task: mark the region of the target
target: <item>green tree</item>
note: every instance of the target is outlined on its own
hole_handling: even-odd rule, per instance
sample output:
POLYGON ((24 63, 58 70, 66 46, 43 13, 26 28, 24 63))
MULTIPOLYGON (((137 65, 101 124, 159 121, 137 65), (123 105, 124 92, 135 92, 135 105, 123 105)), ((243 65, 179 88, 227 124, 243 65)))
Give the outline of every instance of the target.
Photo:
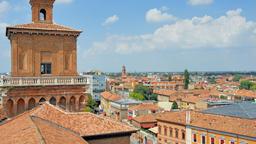
POLYGON ((87 103, 84 111, 87 112, 92 112, 92 114, 97 106, 97 103, 96 102, 92 97, 90 94, 88 97, 88 102, 87 103))
POLYGON ((216 78, 214 77, 208 77, 208 80, 210 84, 216 84, 216 78))
POLYGON ((174 101, 172 105, 172 109, 171 107, 172 110, 178 109, 178 105, 176 101, 174 101))
POLYGON ((129 97, 133 99, 142 101, 146 99, 145 98, 141 93, 131 92, 133 93, 130 93, 129 97))
POLYGON ((137 84, 139 85, 136 85, 133 92, 129 94, 130 98, 132 98, 138 100, 157 100, 157 95, 152 92, 154 91, 150 88, 141 84, 137 84))
POLYGON ((241 77, 241 75, 237 74, 233 77, 233 81, 238 82, 240 81, 241 77))
POLYGON ((251 90, 256 91, 256 84, 254 84, 251 88, 251 90))
POLYGON ((240 89, 244 89, 249 90, 253 87, 254 83, 249 81, 250 80, 244 80, 240 82, 240 89))
POLYGON ((189 76, 190 78, 189 74, 190 75, 187 69, 184 71, 184 89, 188 89, 189 83, 189 76))
POLYGON ((172 75, 169 75, 168 77, 168 81, 172 81, 172 75))

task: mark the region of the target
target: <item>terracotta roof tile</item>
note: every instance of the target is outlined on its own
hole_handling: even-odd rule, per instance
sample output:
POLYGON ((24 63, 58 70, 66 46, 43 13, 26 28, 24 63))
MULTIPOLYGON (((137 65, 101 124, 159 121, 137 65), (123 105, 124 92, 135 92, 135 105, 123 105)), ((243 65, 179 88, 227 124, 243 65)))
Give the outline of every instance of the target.
POLYGON ((63 31, 76 32, 80 32, 78 33, 82 32, 80 30, 76 30, 68 27, 57 24, 53 24, 41 23, 30 23, 28 24, 23 24, 7 27, 7 29, 12 28, 19 29, 23 29, 38 30, 43 30, 58 31, 63 31))
POLYGON ((136 130, 120 122, 114 121, 104 117, 99 116, 89 113, 72 113, 66 112, 58 108, 47 103, 45 104, 38 106, 32 110, 24 113, 6 121, 0 125, 0 134, 1 144, 11 144, 16 143, 23 144, 27 143, 32 144, 44 143, 48 144, 61 144, 64 142, 67 144, 75 143, 78 144, 87 144, 80 136, 92 136, 108 134, 119 133, 131 133, 136 132, 136 130))
MULTIPOLYGON (((254 120, 238 118, 234 117, 224 116, 219 115, 207 114, 199 112, 191 111, 191 120, 190 125, 193 126, 214 130, 225 132, 232 133, 245 136, 256 137, 256 121, 254 120)), ((177 123, 185 125, 186 123, 186 113, 187 112, 184 111, 180 112, 167 112, 162 114, 157 117, 157 120, 170 122, 175 123, 177 123)))
POLYGON ((101 95, 104 99, 112 101, 116 101, 121 99, 121 96, 120 95, 105 91, 106 92, 101 93, 101 95))
POLYGON ((95 115, 91 113, 83 113, 85 112, 77 113, 69 113, 64 111, 49 104, 45 104, 41 106, 41 108, 36 111, 31 115, 33 115, 52 122, 71 130, 77 133, 81 136, 103 135, 105 134, 116 133, 120 133, 131 132, 136 131, 136 130, 122 123, 108 118, 95 115))
POLYGON ((155 111, 160 110, 160 107, 155 104, 149 103, 141 103, 143 104, 136 105, 129 108, 129 110, 148 110, 155 111))
POLYGON ((143 115, 133 118, 133 122, 134 121, 141 123, 148 123, 153 122, 151 123, 155 122, 156 124, 157 120, 156 121, 157 114, 146 114, 148 115, 143 115))

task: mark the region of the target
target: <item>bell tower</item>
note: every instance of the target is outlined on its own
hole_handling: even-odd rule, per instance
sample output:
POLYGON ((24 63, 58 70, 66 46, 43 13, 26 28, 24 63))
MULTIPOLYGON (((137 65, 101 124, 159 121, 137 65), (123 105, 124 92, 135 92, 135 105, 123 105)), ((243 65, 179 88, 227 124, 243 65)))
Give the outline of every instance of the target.
POLYGON ((52 24, 53 22, 53 5, 55 1, 56 0, 30 0, 30 3, 32 11, 32 22, 35 23, 48 23, 52 24))

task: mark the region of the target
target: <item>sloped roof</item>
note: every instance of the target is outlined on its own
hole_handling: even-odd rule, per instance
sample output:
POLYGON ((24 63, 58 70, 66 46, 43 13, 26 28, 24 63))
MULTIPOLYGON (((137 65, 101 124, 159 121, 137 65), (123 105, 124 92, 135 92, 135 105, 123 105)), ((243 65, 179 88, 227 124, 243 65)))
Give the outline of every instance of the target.
POLYGON ((30 144, 36 144, 41 143, 50 144, 54 143, 55 144, 61 144, 64 142, 67 144, 74 144, 72 143, 81 144, 87 144, 87 142, 83 140, 80 136, 69 130, 63 128, 48 121, 40 119, 41 118, 31 117, 30 115, 30 111, 16 117, 15 118, 8 121, 4 124, 0 126, 0 134, 1 144, 15 144, 13 143, 25 144, 29 143, 30 144))
POLYGON ((224 115, 237 117, 244 118, 252 119, 256 119, 256 103, 250 102, 242 102, 240 103, 236 103, 229 105, 224 106, 215 108, 211 108, 203 111, 206 113, 210 113, 213 114, 224 115))
POLYGON ((116 101, 121 99, 121 96, 120 95, 105 91, 106 92, 102 92, 101 95, 104 99, 111 101, 116 101))
MULTIPOLYGON (((231 133, 255 138, 256 136, 256 122, 255 120, 239 118, 227 116, 217 115, 211 114, 207 114, 200 112, 191 111, 190 114, 191 120, 189 125, 196 127, 202 128, 219 131, 231 133)), ((162 114, 157 117, 157 120, 174 123, 185 125, 186 125, 186 111, 181 111, 183 112, 167 112, 162 114)))
POLYGON ((0 125, 0 134, 1 144, 11 144, 16 143, 23 144, 27 143, 32 144, 44 143, 49 144, 47 143, 62 144, 63 142, 66 144, 76 143, 77 144, 88 144, 81 138, 83 137, 90 136, 105 135, 117 133, 131 133, 136 132, 136 130, 119 122, 109 119, 105 117, 98 116, 90 113, 72 113, 66 112, 52 105, 45 103, 45 104, 38 106, 32 110, 24 113, 4 122, 4 123, 0 125))
POLYGON ((80 30, 76 30, 69 27, 57 24, 40 23, 29 23, 27 24, 21 24, 13 26, 7 27, 8 28, 24 29, 40 30, 44 30, 59 31, 64 31, 77 32, 81 32, 80 30))
POLYGON ((36 116, 46 120, 50 121, 68 129, 69 129, 77 133, 81 136, 88 136, 101 135, 115 133, 121 133, 132 132, 136 131, 136 130, 120 122, 104 117, 96 115, 95 114, 82 112, 78 113, 72 113, 63 111, 63 110, 53 106, 49 104, 43 104, 40 109, 36 110, 32 115, 32 116, 36 116))
POLYGON ((157 114, 146 114, 148 115, 144 115, 138 116, 133 118, 134 121, 141 123, 154 123, 155 122, 156 124, 157 120, 156 121, 157 114))
POLYGON ((144 103, 134 106, 130 107, 129 110, 151 110, 155 111, 160 110, 160 107, 158 105, 150 103, 144 103))

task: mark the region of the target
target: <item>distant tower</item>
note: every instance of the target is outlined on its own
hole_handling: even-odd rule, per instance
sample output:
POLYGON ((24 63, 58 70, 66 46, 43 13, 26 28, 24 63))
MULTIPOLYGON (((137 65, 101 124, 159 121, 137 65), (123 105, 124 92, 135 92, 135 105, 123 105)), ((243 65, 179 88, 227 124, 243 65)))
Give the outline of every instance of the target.
POLYGON ((122 67, 122 80, 126 79, 127 75, 126 70, 126 68, 124 64, 122 67))

